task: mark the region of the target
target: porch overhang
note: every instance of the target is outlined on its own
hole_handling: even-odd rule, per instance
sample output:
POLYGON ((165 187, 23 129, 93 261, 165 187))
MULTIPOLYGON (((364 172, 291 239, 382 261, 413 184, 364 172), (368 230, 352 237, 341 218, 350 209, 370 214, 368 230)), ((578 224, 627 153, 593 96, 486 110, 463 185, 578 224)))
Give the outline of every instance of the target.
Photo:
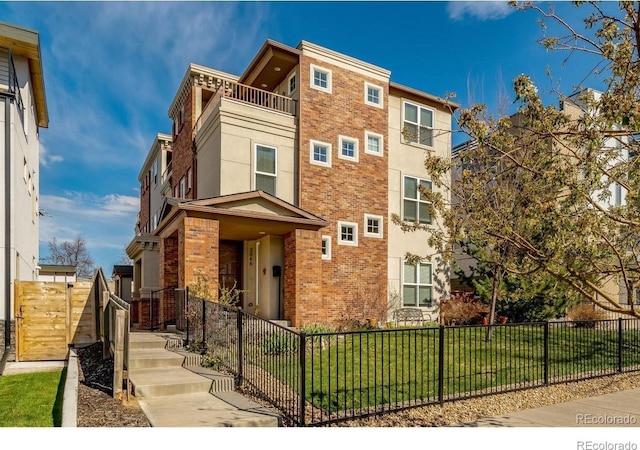
POLYGON ((309 230, 318 230, 330 224, 321 218, 262 191, 250 192, 200 200, 187 201, 171 198, 167 200, 167 205, 170 209, 157 228, 154 234, 164 236, 174 233, 178 228, 181 217, 196 217, 217 220, 220 226, 220 240, 226 240, 245 241, 256 240, 268 235, 283 236, 298 229, 309 230))
POLYGON ((267 40, 239 79, 240 83, 271 91, 275 89, 299 62, 300 52, 299 50, 271 40, 267 40))

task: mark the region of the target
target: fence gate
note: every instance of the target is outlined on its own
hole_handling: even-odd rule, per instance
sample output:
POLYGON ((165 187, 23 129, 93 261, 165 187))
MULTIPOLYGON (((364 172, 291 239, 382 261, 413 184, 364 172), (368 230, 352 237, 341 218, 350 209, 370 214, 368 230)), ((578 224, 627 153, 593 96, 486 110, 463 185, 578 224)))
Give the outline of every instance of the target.
POLYGON ((95 342, 94 307, 90 300, 91 282, 75 282, 69 285, 62 282, 27 282, 15 280, 15 289, 16 347, 16 357, 18 361, 66 360, 69 344, 85 344, 95 342))

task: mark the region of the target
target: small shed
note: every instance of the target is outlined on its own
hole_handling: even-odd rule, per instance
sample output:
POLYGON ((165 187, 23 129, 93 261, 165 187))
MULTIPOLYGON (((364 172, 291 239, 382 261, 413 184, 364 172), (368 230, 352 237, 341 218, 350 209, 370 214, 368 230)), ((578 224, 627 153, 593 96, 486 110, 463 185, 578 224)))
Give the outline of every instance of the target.
POLYGON ((40 264, 38 272, 38 281, 53 282, 60 282, 71 283, 77 281, 76 274, 76 267, 72 265, 40 264))

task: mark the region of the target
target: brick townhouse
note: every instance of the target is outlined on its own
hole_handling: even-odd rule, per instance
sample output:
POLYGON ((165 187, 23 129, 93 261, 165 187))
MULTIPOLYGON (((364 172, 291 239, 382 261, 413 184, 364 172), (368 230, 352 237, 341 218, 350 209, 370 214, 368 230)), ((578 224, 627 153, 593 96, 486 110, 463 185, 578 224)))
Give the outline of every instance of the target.
POLYGON ((449 267, 438 255, 415 266, 405 262, 406 253, 433 255, 425 231, 406 233, 389 220, 393 213, 407 221, 434 225, 418 186, 432 187, 423 163, 426 151, 449 156, 452 111, 458 106, 432 95, 390 81, 390 71, 302 40, 295 49, 268 39, 240 77, 191 63, 168 111, 173 123, 171 135, 158 134, 140 171, 141 205, 135 236, 126 250, 134 262, 134 311, 139 311, 139 323, 144 323, 149 292, 163 288, 192 286, 201 273, 223 285, 242 288, 241 307, 266 319, 285 320, 295 326, 367 319, 385 320, 391 310, 404 306, 423 309, 426 317, 437 318, 439 300, 448 295, 449 267))

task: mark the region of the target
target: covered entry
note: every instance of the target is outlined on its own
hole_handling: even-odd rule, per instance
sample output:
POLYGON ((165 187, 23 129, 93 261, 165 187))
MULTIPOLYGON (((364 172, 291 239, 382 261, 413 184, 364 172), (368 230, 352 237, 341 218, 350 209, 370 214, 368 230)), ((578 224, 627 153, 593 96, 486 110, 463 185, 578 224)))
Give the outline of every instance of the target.
POLYGON ((292 306, 295 302, 292 296, 299 290, 285 290, 286 282, 295 283, 297 279, 295 260, 297 252, 304 246, 295 245, 300 233, 305 233, 305 251, 309 261, 318 265, 319 271, 321 258, 321 237, 318 231, 329 224, 321 218, 261 191, 243 193, 201 200, 183 201, 176 199, 168 199, 163 218, 156 231, 160 239, 160 283, 162 288, 192 286, 203 276, 218 283, 210 292, 214 298, 217 294, 219 285, 228 288, 235 286, 243 291, 239 303, 245 310, 267 319, 288 319, 294 314, 292 306))

